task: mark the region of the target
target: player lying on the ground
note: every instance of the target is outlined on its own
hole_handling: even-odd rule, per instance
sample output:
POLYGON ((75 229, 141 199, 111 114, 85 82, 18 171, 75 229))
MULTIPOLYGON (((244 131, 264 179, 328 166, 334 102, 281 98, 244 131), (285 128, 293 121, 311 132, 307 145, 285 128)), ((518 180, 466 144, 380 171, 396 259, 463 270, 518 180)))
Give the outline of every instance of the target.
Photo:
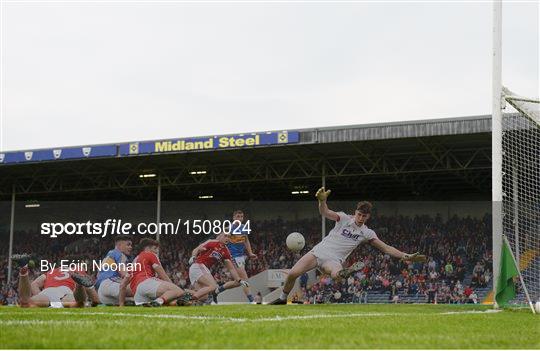
POLYGON ((158 307, 177 299, 188 293, 174 284, 169 277, 162 266, 158 257, 159 253, 159 243, 155 240, 148 238, 143 238, 140 243, 142 251, 134 260, 134 269, 132 275, 126 275, 120 286, 119 306, 124 304, 126 291, 125 287, 130 280, 130 289, 134 294, 134 300, 136 305, 140 305, 152 307, 158 307))
MULTIPOLYGON (((247 258, 256 259, 257 257, 252 250, 248 235, 250 233, 248 228, 244 222, 244 212, 240 210, 236 210, 233 214, 233 225, 231 228, 231 234, 230 241, 226 244, 230 252, 238 274, 241 280, 248 281, 248 276, 245 267, 247 258)), ((243 286, 243 291, 249 302, 253 302, 254 299, 249 286, 243 286)), ((217 294, 226 290, 225 284, 221 284, 217 289, 217 293, 213 294, 214 300, 217 304, 217 294)))
POLYGON ((222 286, 223 290, 241 286, 248 287, 250 283, 241 279, 232 261, 231 255, 226 245, 230 239, 230 233, 222 233, 217 236, 216 240, 209 240, 196 247, 192 252, 192 256, 190 260, 189 278, 195 290, 192 296, 193 300, 199 300, 203 301, 207 299, 209 293, 218 293, 218 286, 209 269, 215 264, 221 261, 233 277, 234 281, 229 281, 222 286))
POLYGON ((21 266, 19 274, 19 302, 21 307, 83 307, 88 296, 94 304, 100 303, 92 283, 92 279, 83 272, 74 272, 62 271, 59 267, 52 270, 39 276, 30 283, 28 263, 30 259, 30 255, 15 255, 11 258, 21 266))
POLYGON ((286 304, 288 295, 294 286, 296 279, 303 274, 317 267, 321 272, 329 274, 334 279, 338 280, 346 278, 355 272, 364 268, 363 262, 357 262, 348 268, 343 268, 343 263, 350 254, 359 244, 366 242, 383 252, 403 261, 425 261, 426 257, 417 253, 411 254, 404 253, 380 240, 373 230, 369 229, 364 223, 370 218, 372 204, 366 201, 359 202, 353 216, 348 215, 343 212, 335 212, 329 209, 326 202, 331 190, 325 191, 324 187, 318 190, 316 194, 320 214, 325 217, 336 222, 335 226, 326 237, 309 252, 304 255, 290 270, 281 294, 279 298, 271 303, 276 304, 286 304))
MULTIPOLYGON (((111 269, 107 270, 103 269, 98 272, 95 285, 98 290, 99 299, 102 304, 111 305, 119 305, 120 283, 127 273, 127 272, 123 270, 124 265, 119 265, 120 269, 116 270, 111 269)), ((126 263, 128 262, 128 257, 131 253, 132 249, 132 242, 130 236, 120 235, 115 238, 115 248, 109 251, 102 262, 109 265, 115 264, 126 263)), ((128 284, 125 293, 124 297, 132 297, 133 294, 128 284)))

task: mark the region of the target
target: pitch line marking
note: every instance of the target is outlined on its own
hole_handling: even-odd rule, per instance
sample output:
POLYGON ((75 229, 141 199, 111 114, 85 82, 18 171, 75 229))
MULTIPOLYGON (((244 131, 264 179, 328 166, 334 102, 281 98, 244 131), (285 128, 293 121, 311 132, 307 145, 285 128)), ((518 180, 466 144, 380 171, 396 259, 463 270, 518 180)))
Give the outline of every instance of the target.
MULTIPOLYGON (((28 320, 10 320, 2 321, 1 323, 3 326, 14 325, 18 326, 23 325, 60 325, 65 324, 74 325, 72 324, 79 325, 86 325, 91 323, 95 323, 95 321, 83 321, 61 320, 45 320, 32 319, 28 320)), ((121 324, 116 321, 110 321, 116 324, 121 324)))
POLYGON ((465 314, 471 314, 486 313, 484 314, 497 313, 502 312, 502 310, 498 310, 492 309, 491 310, 479 311, 474 311, 476 310, 470 311, 454 311, 442 312, 439 314, 444 315, 465 314))
MULTIPOLYGON (((369 313, 353 313, 331 314, 320 314, 296 316, 282 316, 251 318, 242 318, 219 316, 205 316, 187 315, 165 314, 149 314, 135 313, 113 312, 82 312, 68 311, 57 313, 60 315, 76 315, 80 316, 89 315, 98 315, 122 317, 138 317, 147 318, 170 319, 178 319, 207 322, 208 321, 239 322, 269 322, 295 320, 324 319, 341 318, 364 317, 395 316, 405 315, 406 316, 418 315, 416 316, 442 315, 449 315, 493 313, 501 312, 498 310, 487 310, 485 311, 453 311, 437 313, 379 313, 375 312, 369 313)), ((37 320, 19 320, 13 321, 5 320, 1 322, 20 322, 30 324, 33 322, 40 324, 40 322, 56 322, 67 323, 70 321, 59 321, 49 320, 45 321, 37 320)), ((95 322, 93 321, 76 321, 79 322, 95 322)))

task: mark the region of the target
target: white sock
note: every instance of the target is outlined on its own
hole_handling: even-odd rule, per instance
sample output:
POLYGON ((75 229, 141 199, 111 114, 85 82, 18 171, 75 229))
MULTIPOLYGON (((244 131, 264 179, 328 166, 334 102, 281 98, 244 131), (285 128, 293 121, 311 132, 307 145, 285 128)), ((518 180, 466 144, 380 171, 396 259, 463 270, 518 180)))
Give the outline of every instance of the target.
POLYGON ((286 293, 282 291, 280 297, 281 300, 287 300, 288 296, 288 293, 286 293))
POLYGON ((164 301, 162 298, 158 298, 154 300, 159 303, 161 305, 163 305, 164 301))
POLYGON ((56 302, 50 302, 50 307, 53 308, 63 308, 63 303, 58 301, 56 302))

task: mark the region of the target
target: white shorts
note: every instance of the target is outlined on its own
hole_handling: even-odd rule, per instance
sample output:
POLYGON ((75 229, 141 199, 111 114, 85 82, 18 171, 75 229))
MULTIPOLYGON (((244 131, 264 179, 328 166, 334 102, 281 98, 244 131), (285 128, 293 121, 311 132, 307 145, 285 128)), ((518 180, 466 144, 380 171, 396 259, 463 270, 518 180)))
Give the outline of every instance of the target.
POLYGON ((118 305, 119 301, 119 295, 120 283, 110 279, 106 279, 101 282, 99 287, 98 292, 99 299, 102 304, 111 305, 118 305))
POLYGON ((49 302, 61 302, 63 298, 68 297, 72 298, 70 300, 74 300, 73 294, 72 290, 65 286, 60 286, 58 287, 50 287, 43 290, 38 294, 35 296, 44 296, 48 298, 49 302))
POLYGON ((211 274, 210 270, 203 264, 195 263, 193 263, 190 267, 189 272, 189 276, 191 284, 194 285, 200 278, 202 276, 205 274, 211 274))
POLYGON ((158 288, 162 281, 156 278, 148 278, 142 282, 137 286, 136 291, 134 295, 134 301, 136 305, 140 305, 144 303, 149 302, 157 298, 157 292, 158 288))
POLYGON ((245 255, 241 255, 243 256, 233 257, 234 263, 235 263, 237 267, 241 268, 245 267, 246 260, 246 256, 245 255))
POLYGON ((309 252, 311 253, 315 256, 317 260, 317 264, 318 268, 322 268, 322 266, 326 263, 330 261, 336 262, 340 264, 343 264, 343 260, 337 257, 333 253, 326 249, 323 245, 319 244, 318 244, 309 252))

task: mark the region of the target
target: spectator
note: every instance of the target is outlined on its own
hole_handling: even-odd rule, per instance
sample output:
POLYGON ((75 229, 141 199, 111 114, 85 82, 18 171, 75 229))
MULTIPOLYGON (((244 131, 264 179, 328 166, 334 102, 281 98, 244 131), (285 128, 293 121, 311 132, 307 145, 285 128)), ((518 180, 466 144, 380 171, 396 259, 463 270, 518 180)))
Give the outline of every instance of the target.
POLYGON ((340 291, 338 290, 334 292, 333 296, 334 302, 338 303, 342 301, 341 300, 342 295, 340 291))
POLYGON ((307 288, 308 277, 308 273, 304 273, 300 278, 300 287, 304 289, 307 288))
POLYGON ((453 277, 454 268, 453 267, 452 263, 449 261, 448 261, 445 266, 445 273, 446 277, 450 277, 449 278, 453 277))
POLYGON ((469 286, 467 286, 464 290, 464 291, 463 295, 468 299, 469 297, 473 292, 472 288, 469 286))
MULTIPOLYGON (((472 275, 472 286, 486 286, 491 280, 491 271, 485 268, 491 264, 492 254, 488 249, 491 237, 490 220, 453 217, 444 222, 442 218, 423 215, 410 217, 400 216, 378 216, 374 214, 372 218, 372 228, 389 241, 401 243, 408 249, 421 251, 429 256, 428 264, 399 262, 368 247, 364 247, 353 252, 345 265, 361 260, 366 264, 364 270, 342 282, 335 282, 323 276, 317 283, 308 287, 308 276, 299 278, 303 294, 297 298, 316 303, 335 300, 334 292, 339 291, 341 302, 367 302, 368 291, 393 293, 397 295, 402 292, 414 295, 426 295, 433 303, 435 298, 429 298, 429 291, 435 285, 438 302, 460 303, 467 302, 472 289, 465 294, 462 283, 467 276, 472 275)), ((294 253, 285 249, 283 244, 287 233, 298 231, 304 234, 306 241, 304 251, 309 251, 320 238, 320 217, 290 221, 279 218, 253 222, 250 240, 258 259, 247 261, 247 273, 251 276, 270 268, 282 269, 291 268, 302 253, 294 253)), ((109 248, 111 237, 104 240, 81 239, 81 236, 66 236, 44 244, 45 238, 32 231, 16 231, 13 252, 28 252, 48 257, 52 262, 65 257, 67 249, 91 258, 102 257, 109 248)), ((188 252, 208 237, 198 236, 183 236, 180 241, 178 236, 162 236, 162 264, 175 283, 182 287, 190 287, 187 271, 189 256, 188 252)), ((0 286, 0 304, 11 302, 17 297, 17 292, 7 286, 17 287, 17 271, 15 270, 9 285, 0 286)), ((0 246, 0 276, 6 276, 7 264, 7 249, 0 246)), ((231 278, 221 269, 216 269, 215 274, 216 282, 222 283, 231 278)), ((0 231, 0 237, 7 234, 0 231)), ((135 246, 140 238, 135 238, 135 246)))
POLYGON ((478 302, 478 297, 476 293, 476 292, 473 291, 468 297, 468 303, 470 303, 477 304, 478 302))
POLYGON ((436 303, 437 293, 437 288, 435 284, 434 283, 430 283, 427 292, 427 296, 428 300, 427 303, 436 303))

